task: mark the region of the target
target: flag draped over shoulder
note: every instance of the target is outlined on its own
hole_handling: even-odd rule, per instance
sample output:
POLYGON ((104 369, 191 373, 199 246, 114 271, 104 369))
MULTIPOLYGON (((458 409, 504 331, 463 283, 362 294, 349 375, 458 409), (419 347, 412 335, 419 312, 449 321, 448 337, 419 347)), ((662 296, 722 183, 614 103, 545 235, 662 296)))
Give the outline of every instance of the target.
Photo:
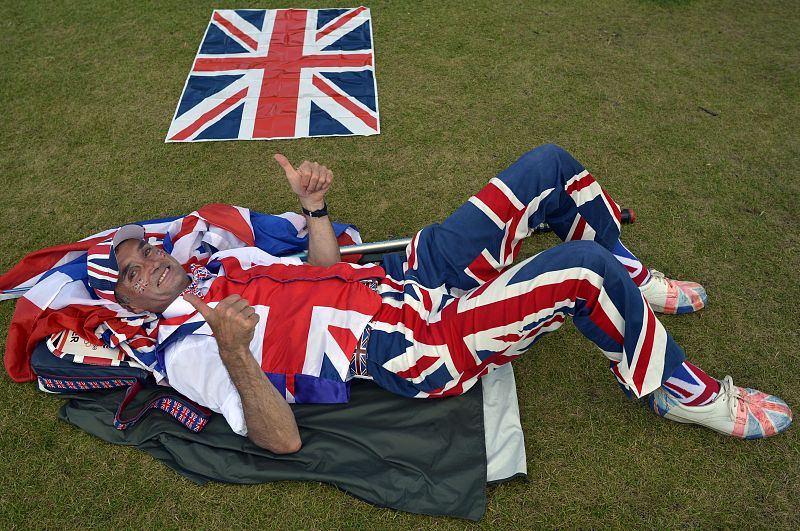
MULTIPOLYGON (((97 297, 89 286, 86 265, 87 251, 96 244, 110 237, 115 232, 115 227, 74 243, 50 247, 29 254, 0 278, 0 300, 19 298, 8 332, 4 359, 6 371, 14 381, 28 381, 36 379, 30 365, 31 353, 38 342, 53 333, 66 329, 72 330, 91 343, 119 348, 138 362, 152 370, 157 365, 155 356, 158 318, 155 314, 139 315, 130 313, 119 305, 97 297)), ((188 215, 137 222, 145 228, 145 238, 153 245, 161 246, 188 270, 194 264, 205 265, 212 254, 218 251, 250 246, 255 246, 277 257, 306 250, 308 239, 303 216, 295 213, 272 215, 253 212, 245 208, 222 204, 211 204, 200 208, 188 215)), ((360 236, 353 225, 333 224, 340 245, 361 243, 360 236)))
POLYGON ((202 40, 166 137, 166 142, 184 142, 226 140, 241 140, 378 134, 380 130, 375 77, 370 10, 363 6, 351 9, 215 10, 202 40))

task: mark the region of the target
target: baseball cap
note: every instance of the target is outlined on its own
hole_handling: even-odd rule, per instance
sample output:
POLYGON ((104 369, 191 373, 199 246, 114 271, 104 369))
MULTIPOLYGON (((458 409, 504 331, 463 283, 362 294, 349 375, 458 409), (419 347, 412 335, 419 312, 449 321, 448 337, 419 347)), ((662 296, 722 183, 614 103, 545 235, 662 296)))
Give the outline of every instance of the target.
POLYGON ((115 248, 124 241, 131 239, 143 240, 145 235, 144 227, 136 224, 130 224, 121 227, 114 232, 113 236, 91 247, 88 252, 87 261, 88 283, 98 297, 117 303, 114 293, 119 274, 117 261, 115 253, 115 248))

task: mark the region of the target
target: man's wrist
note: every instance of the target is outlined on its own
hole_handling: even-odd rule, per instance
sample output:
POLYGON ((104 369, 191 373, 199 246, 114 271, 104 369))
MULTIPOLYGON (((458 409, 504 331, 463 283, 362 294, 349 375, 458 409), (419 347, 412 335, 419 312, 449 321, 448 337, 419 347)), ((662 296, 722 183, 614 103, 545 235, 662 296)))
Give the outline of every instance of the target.
POLYGON ((301 204, 302 210, 304 215, 314 218, 319 217, 323 217, 328 215, 327 205, 324 201, 321 205, 311 205, 310 207, 303 204, 301 204))
POLYGON ((253 357, 248 347, 222 347, 219 349, 220 357, 224 360, 240 360, 238 361, 245 360, 249 357, 253 357))
POLYGON ((324 198, 320 199, 316 199, 302 198, 300 201, 301 207, 306 210, 313 211, 318 210, 324 208, 326 203, 324 198))

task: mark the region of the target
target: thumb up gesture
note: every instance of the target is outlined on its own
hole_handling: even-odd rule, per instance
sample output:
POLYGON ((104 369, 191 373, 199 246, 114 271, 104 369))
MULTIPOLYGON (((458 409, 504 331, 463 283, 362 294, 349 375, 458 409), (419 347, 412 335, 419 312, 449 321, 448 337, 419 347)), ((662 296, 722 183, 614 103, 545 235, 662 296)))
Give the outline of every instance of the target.
POLYGON ((230 295, 213 308, 209 306, 200 298, 192 294, 187 294, 183 297, 204 317, 214 333, 221 355, 229 353, 250 354, 249 345, 253 338, 255 328, 259 320, 259 316, 246 300, 237 295, 230 295))
POLYGON ((324 197, 331 185, 333 178, 333 172, 326 167, 316 162, 303 161, 296 169, 283 154, 275 154, 274 158, 283 169, 293 192, 297 195, 303 207, 310 211, 321 209, 325 205, 324 197))

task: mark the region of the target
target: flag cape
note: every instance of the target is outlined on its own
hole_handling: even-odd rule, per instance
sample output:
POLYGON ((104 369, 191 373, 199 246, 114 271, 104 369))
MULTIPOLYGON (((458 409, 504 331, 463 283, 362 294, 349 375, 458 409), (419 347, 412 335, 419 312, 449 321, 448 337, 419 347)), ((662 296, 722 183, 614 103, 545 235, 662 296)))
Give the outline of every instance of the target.
MULTIPOLYGON (((54 246, 31 253, 0 278, 0 300, 19 298, 8 332, 4 361, 9 376, 16 381, 29 381, 36 378, 30 366, 30 356, 37 343, 51 334, 66 329, 73 331, 91 343, 119 348, 138 362, 152 370, 156 367, 156 338, 158 317, 154 314, 134 315, 118 305, 97 297, 88 285, 86 266, 87 249, 108 238, 117 229, 109 229, 74 243, 54 246)), ((308 248, 304 217, 294 213, 275 215, 257 213, 241 207, 211 203, 187 215, 137 222, 145 227, 145 236, 152 244, 161 246, 187 268, 194 264, 205 265, 212 254, 221 250, 254 246, 276 256, 298 252, 308 248)), ((334 223, 336 235, 342 245, 361 243, 360 237, 354 226, 334 223)))
POLYGON ((328 136, 371 135, 380 133, 370 11, 363 7, 348 9, 215 10, 202 40, 166 137, 166 142, 268 139, 328 136))

